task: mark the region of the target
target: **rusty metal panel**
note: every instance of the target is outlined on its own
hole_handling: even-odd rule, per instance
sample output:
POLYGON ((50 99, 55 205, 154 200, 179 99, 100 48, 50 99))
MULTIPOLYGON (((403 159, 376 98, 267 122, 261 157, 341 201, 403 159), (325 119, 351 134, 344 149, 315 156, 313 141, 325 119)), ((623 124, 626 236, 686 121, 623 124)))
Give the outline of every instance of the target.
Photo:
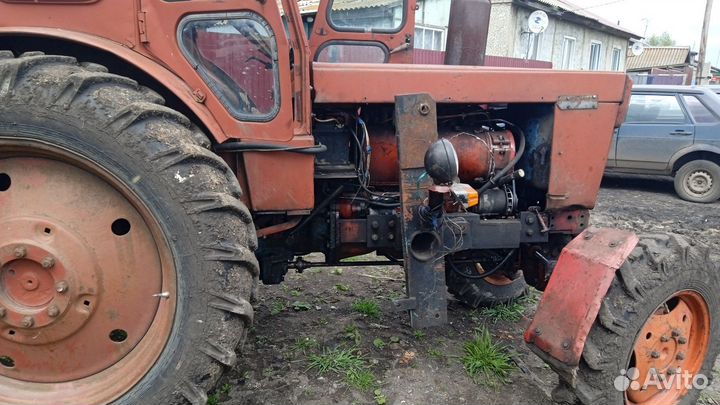
POLYGON ((334 64, 315 62, 313 66, 313 75, 316 103, 394 103, 396 94, 408 94, 427 93, 439 103, 555 103, 560 96, 597 95, 599 103, 619 103, 623 100, 626 74, 614 72, 593 72, 561 71, 542 69, 520 69, 465 66, 374 64, 334 64))
MULTIPOLYGON (((606 165, 619 105, 614 103, 600 103, 597 109, 587 110, 562 110, 556 107, 554 125, 549 188, 547 198, 547 210, 558 210, 577 206, 590 209, 594 208, 603 174, 606 165)), ((623 82, 617 90, 621 91, 625 88, 623 82)))
POLYGON ((624 262, 640 240, 634 233, 615 229, 591 228, 581 234, 565 247, 560 257, 531 324, 525 333, 525 341, 538 353, 543 357, 549 357, 566 366, 573 367, 578 365, 589 332, 599 311, 602 302, 615 276, 615 272, 624 262))
POLYGON ((250 197, 250 204, 253 211, 274 211, 307 210, 314 208, 314 176, 314 156, 283 152, 277 153, 248 153, 244 154, 245 170, 249 188, 247 191, 250 197))
POLYGON ((395 301, 398 307, 410 310, 411 324, 414 328, 421 328, 442 325, 447 322, 447 290, 445 284, 445 276, 444 261, 438 249, 425 257, 420 257, 412 246, 417 235, 435 236, 439 246, 441 238, 435 231, 426 228, 418 214, 419 207, 423 206, 432 182, 425 173, 424 164, 424 155, 429 145, 438 139, 436 107, 435 101, 427 94, 410 95, 397 96, 395 104, 395 123, 398 139, 401 174, 401 207, 404 220, 402 229, 404 264, 407 288, 408 300, 395 301))

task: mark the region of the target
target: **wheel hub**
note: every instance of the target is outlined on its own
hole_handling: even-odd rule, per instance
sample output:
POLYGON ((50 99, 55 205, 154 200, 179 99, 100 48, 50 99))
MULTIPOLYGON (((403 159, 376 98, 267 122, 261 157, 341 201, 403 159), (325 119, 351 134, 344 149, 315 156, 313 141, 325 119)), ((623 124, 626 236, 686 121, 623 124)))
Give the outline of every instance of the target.
POLYGON ((636 341, 633 354, 634 364, 630 364, 638 370, 636 385, 627 391, 627 397, 630 403, 637 404, 661 403, 671 405, 677 403, 688 391, 686 376, 694 377, 700 370, 706 353, 709 340, 709 312, 703 299, 697 292, 687 291, 677 294, 660 306, 646 323, 636 341))
MULTIPOLYGON (((92 171, 59 160, 41 157, 11 157, 0 160, 0 172, 9 179, 9 186, 0 192, 0 275, 0 388, 4 377, 28 383, 59 383, 89 379, 115 366, 136 349, 150 331, 163 300, 157 296, 163 292, 162 253, 143 217, 130 199, 92 171)), ((141 367, 136 371, 119 371, 129 376, 148 371, 141 367)), ((126 377, 117 375, 106 380, 108 384, 126 377)), ((160 350, 164 345, 164 339, 156 341, 160 350)))
POLYGON ((44 333, 34 335, 30 340, 27 335, 11 328, 2 338, 29 345, 41 345, 59 341, 78 331, 90 317, 95 307, 92 303, 97 302, 98 281, 97 264, 86 246, 82 245, 77 237, 59 225, 50 223, 46 220, 24 218, 0 222, 0 229, 8 230, 0 239, 6 244, 0 246, 0 305, 5 315, 0 319, 0 325, 33 331, 42 329, 44 333), (57 247, 72 252, 72 258, 56 252, 57 247), (62 328, 51 327, 62 323, 62 328), (77 287, 82 286, 82 291, 77 287))
POLYGON ((707 193, 712 189, 713 185, 713 178, 711 174, 705 171, 698 171, 691 173, 687 180, 687 186, 690 191, 695 194, 699 195, 703 195, 707 193))

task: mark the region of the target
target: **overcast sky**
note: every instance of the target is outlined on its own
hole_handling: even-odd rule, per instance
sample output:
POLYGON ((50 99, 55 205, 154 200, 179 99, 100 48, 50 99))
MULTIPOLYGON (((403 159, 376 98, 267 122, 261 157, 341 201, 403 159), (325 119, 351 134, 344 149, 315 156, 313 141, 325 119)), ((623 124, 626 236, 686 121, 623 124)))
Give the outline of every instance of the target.
MULTIPOLYGON (((691 46, 693 50, 698 51, 699 47, 706 0, 568 0, 576 5, 614 22, 620 21, 621 25, 634 31, 641 35, 645 34, 649 37, 654 34, 660 34, 665 31, 669 32, 678 45, 691 46)), ((707 59, 715 66, 720 66, 720 1, 716 0, 714 4, 709 34, 707 59)))

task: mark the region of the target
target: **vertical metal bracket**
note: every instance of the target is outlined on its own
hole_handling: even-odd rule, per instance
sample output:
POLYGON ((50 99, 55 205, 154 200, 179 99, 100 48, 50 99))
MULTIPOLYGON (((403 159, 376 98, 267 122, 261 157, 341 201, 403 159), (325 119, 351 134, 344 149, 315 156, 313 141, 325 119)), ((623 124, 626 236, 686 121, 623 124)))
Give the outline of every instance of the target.
POLYGON ((428 190, 432 185, 431 179, 425 174, 424 157, 429 146, 438 139, 436 104, 429 94, 395 96, 395 124, 398 141, 401 191, 401 199, 404 266, 408 299, 400 301, 398 307, 409 310, 412 328, 422 328, 447 324, 447 288, 445 282, 445 268, 442 253, 442 238, 440 230, 433 230, 421 220, 417 212, 428 196, 428 190))

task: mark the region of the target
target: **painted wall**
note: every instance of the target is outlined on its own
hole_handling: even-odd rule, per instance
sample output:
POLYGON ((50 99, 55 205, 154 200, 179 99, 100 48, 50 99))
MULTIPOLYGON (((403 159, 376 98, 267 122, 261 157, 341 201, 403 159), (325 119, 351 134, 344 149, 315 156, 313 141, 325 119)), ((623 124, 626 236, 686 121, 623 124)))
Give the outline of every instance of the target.
MULTIPOLYGON (((624 71, 629 42, 627 38, 620 37, 597 30, 590 29, 582 25, 560 20, 551 16, 549 26, 545 32, 536 36, 539 42, 536 59, 553 63, 554 68, 561 69, 563 65, 563 49, 565 37, 575 38, 575 46, 570 63, 569 70, 590 70, 591 42, 596 41, 602 43, 598 70, 612 70, 613 48, 620 49, 620 63, 619 70, 624 71)), ((518 58, 533 58, 531 47, 533 34, 528 32, 527 19, 534 10, 528 8, 512 6, 510 0, 494 0, 492 9, 489 40, 488 45, 488 54, 518 58)))

